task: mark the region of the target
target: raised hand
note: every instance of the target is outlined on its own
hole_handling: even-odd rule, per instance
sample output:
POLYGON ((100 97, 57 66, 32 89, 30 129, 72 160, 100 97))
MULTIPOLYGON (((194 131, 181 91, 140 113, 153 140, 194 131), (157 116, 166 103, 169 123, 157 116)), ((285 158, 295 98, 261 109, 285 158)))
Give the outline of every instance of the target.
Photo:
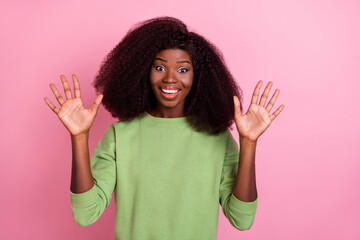
POLYGON ((272 82, 268 83, 258 104, 258 100, 260 89, 262 85, 261 79, 257 84, 253 93, 252 99, 248 110, 245 115, 241 113, 239 99, 234 95, 234 105, 235 109, 234 114, 234 118, 239 135, 241 138, 245 138, 250 141, 256 141, 261 135, 270 125, 273 121, 285 107, 284 105, 279 106, 274 113, 270 115, 270 111, 274 105, 279 94, 280 90, 278 88, 274 93, 268 104, 264 107, 267 100, 268 95, 272 86, 272 82))
POLYGON ((62 97, 57 89, 53 83, 50 84, 50 87, 56 98, 61 107, 59 110, 46 96, 44 99, 47 104, 52 110, 56 114, 72 136, 76 136, 80 135, 89 131, 95 118, 103 96, 102 94, 98 95, 90 109, 85 109, 82 102, 81 98, 79 81, 75 75, 72 75, 74 86, 74 93, 75 97, 73 98, 69 85, 64 75, 60 76, 63 85, 66 98, 66 102, 62 97))

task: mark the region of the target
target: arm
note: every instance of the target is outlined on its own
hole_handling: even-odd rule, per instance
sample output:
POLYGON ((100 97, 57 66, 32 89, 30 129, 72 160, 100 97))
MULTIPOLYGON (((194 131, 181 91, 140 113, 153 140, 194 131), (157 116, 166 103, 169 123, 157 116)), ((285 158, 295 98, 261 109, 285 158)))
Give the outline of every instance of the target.
POLYGON ((234 117, 237 129, 239 133, 240 149, 238 172, 235 184, 233 190, 233 194, 239 199, 248 202, 255 201, 257 198, 257 194, 255 174, 255 156, 257 140, 270 125, 280 112, 284 109, 284 105, 281 105, 273 114, 269 115, 269 113, 273 106, 279 94, 279 90, 277 89, 265 109, 265 104, 273 82, 269 82, 266 87, 258 104, 258 99, 262 81, 259 81, 255 88, 249 108, 246 114, 242 114, 240 108, 240 103, 238 98, 234 96, 234 117))
POLYGON ((72 150, 72 165, 71 184, 70 188, 71 192, 76 193, 81 193, 85 192, 89 190, 93 187, 94 183, 93 175, 92 175, 90 167, 90 162, 88 142, 89 134, 85 133, 77 136, 71 136, 72 150))
POLYGON ((99 95, 90 109, 85 109, 81 99, 80 85, 76 76, 74 74, 72 77, 74 85, 74 99, 71 90, 65 76, 60 75, 66 98, 66 102, 62 97, 54 84, 50 84, 50 87, 61 107, 59 110, 48 98, 43 99, 51 109, 55 113, 71 135, 72 151, 72 165, 71 190, 76 193, 84 192, 90 189, 94 184, 93 177, 90 168, 90 164, 88 142, 89 131, 96 116, 98 108, 102 99, 102 95, 99 95))
POLYGON ((238 169, 242 165, 239 162, 240 155, 238 145, 232 135, 228 129, 227 135, 227 139, 226 150, 222 173, 220 187, 220 202, 224 214, 231 224, 235 228, 242 231, 245 230, 250 229, 254 221, 255 216, 257 208, 257 199, 250 202, 246 201, 242 201, 237 195, 235 196, 234 190, 233 190, 239 176, 243 176, 238 169))
MULTIPOLYGON (((111 125, 104 134, 94 150, 92 158, 90 162, 90 166, 86 165, 91 171, 94 184, 87 190, 83 192, 85 188, 79 193, 75 193, 70 189, 71 204, 73 213, 73 217, 76 223, 81 226, 87 226, 97 221, 108 206, 110 204, 112 195, 116 186, 116 150, 115 129, 114 125, 111 125)), ((86 180, 87 169, 81 169, 81 173, 84 178, 80 180, 82 184, 84 179, 86 180)), ((79 182, 75 183, 79 185, 79 182)))
MULTIPOLYGON (((100 175, 98 171, 92 171, 89 155, 89 149, 88 144, 89 132, 96 115, 103 96, 99 94, 90 109, 85 109, 82 102, 80 94, 80 87, 78 79, 75 75, 72 76, 74 84, 74 99, 71 90, 65 76, 60 75, 65 94, 67 100, 64 100, 57 89, 54 84, 50 84, 50 87, 61 107, 59 110, 48 98, 43 99, 51 109, 55 113, 71 135, 72 151, 72 168, 70 192, 74 218, 77 223, 83 226, 88 225, 97 220, 110 201, 115 177, 113 173, 115 168, 114 165, 114 144, 106 144, 112 149, 103 148, 101 144, 99 148, 94 161, 92 161, 92 165, 98 165, 101 170, 100 175), (102 156, 101 150, 111 152, 105 156, 102 156), (102 173, 107 174, 104 180, 102 173), (101 184, 108 184, 109 188, 101 184), (97 162, 101 159, 106 160, 97 162)), ((114 140, 112 131, 109 131, 108 138, 110 142, 114 140)))
POLYGON ((237 148, 237 144, 229 131, 228 137, 227 148, 220 187, 221 203, 225 215, 233 226, 240 230, 245 230, 250 229, 253 224, 256 211, 258 198, 256 186, 255 169, 255 156, 257 140, 270 124, 275 117, 281 112, 284 106, 280 106, 272 115, 268 114, 276 100, 279 91, 277 90, 265 109, 264 105, 272 83, 269 83, 263 94, 259 105, 257 105, 258 97, 262 81, 257 84, 254 92, 251 104, 247 113, 242 115, 240 108, 240 103, 238 98, 234 96, 234 105, 235 109, 234 116, 235 122, 239 133, 240 151, 237 148), (229 193, 227 189, 232 187, 232 192, 229 193))
POLYGON ((245 202, 254 202, 257 198, 257 194, 255 172, 255 163, 256 141, 250 141, 245 138, 240 137, 239 139, 240 145, 240 149, 238 167, 238 171, 235 183, 232 191, 235 197, 245 202))

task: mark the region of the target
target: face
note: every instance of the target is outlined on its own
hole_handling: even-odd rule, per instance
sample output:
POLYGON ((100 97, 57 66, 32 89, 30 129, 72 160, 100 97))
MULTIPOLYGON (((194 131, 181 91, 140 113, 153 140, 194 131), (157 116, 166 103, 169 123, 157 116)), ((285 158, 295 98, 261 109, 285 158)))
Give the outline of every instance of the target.
POLYGON ((157 53, 150 71, 150 81, 152 89, 156 97, 157 101, 155 109, 152 111, 153 115, 163 117, 180 117, 184 116, 184 108, 185 100, 191 89, 193 81, 193 67, 190 55, 186 52, 180 49, 166 49, 157 53))

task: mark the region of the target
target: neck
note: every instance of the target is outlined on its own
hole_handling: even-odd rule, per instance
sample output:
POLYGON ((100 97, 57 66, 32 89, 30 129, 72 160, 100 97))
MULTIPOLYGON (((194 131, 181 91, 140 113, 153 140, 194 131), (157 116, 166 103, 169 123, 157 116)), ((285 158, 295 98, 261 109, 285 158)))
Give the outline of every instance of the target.
POLYGON ((168 118, 175 118, 184 117, 184 113, 183 109, 180 110, 172 108, 164 108, 158 109, 160 108, 156 107, 150 111, 149 114, 155 117, 168 118))

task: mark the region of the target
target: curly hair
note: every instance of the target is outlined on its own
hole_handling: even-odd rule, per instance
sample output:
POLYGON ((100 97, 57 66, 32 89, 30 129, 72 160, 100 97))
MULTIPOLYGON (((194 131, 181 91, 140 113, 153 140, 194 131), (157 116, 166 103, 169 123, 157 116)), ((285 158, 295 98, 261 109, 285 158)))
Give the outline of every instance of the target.
POLYGON ((193 85, 185 101, 184 112, 187 122, 197 131, 205 132, 211 135, 217 135, 231 126, 234 121, 234 110, 233 95, 237 96, 240 101, 240 108, 242 112, 242 91, 227 68, 222 55, 216 46, 197 33, 188 31, 187 26, 178 19, 166 16, 146 20, 134 25, 105 58, 93 83, 97 92, 104 95, 102 103, 112 116, 124 121, 130 121, 135 118, 141 116, 155 107, 156 99, 151 87, 149 74, 156 54, 165 49, 182 49, 189 54, 193 63, 194 70, 193 85))

